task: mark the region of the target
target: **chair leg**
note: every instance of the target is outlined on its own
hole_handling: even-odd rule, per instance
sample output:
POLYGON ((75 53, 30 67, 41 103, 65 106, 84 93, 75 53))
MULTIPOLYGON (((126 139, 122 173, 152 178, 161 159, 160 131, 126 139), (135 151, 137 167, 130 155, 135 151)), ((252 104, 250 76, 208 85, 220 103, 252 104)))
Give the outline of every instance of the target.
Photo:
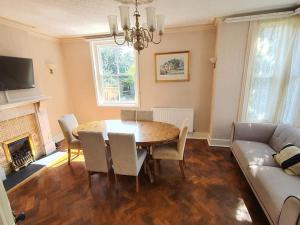
POLYGON ((108 186, 109 188, 110 186, 110 175, 108 170, 107 174, 108 186))
POLYGON ((143 164, 144 174, 147 174, 147 165, 145 160, 143 164))
POLYGON ((88 178, 89 184, 89 188, 91 188, 91 176, 92 174, 89 170, 88 172, 88 178))
POLYGON ((117 189, 118 185, 118 178, 116 173, 115 175, 115 186, 117 189))
POLYGON ((71 158, 71 150, 72 149, 68 148, 68 163, 70 166, 71 158))
POLYGON ((138 194, 139 190, 139 178, 140 177, 136 176, 136 191, 138 194))
POLYGON ((161 169, 160 159, 157 159, 157 161, 159 172, 161 169))
POLYGON ((157 175, 158 173, 158 160, 156 159, 154 159, 154 175, 157 175))
POLYGON ((179 160, 179 164, 181 172, 183 178, 185 178, 184 169, 183 160, 179 160))
POLYGON ((185 168, 187 168, 185 158, 183 155, 183 164, 185 168))
POLYGON ((80 154, 80 149, 78 149, 77 156, 81 155, 80 154))

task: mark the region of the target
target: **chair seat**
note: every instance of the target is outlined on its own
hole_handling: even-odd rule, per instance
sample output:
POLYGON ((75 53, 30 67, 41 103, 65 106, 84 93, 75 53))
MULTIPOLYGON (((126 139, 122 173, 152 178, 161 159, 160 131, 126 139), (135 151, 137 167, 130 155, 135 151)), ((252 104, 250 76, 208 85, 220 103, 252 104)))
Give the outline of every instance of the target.
POLYGON ((152 156, 155 159, 161 159, 178 160, 182 160, 182 158, 179 153, 177 149, 177 145, 175 144, 167 144, 156 147, 153 151, 152 156))
POLYGON ((68 146, 72 149, 81 149, 80 141, 77 139, 75 139, 70 142, 70 146, 68 146))

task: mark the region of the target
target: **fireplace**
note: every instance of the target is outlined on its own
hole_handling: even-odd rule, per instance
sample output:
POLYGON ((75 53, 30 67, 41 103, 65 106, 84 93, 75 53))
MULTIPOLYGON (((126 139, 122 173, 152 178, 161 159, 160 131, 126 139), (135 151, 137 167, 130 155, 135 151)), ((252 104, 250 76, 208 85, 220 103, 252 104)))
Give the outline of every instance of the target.
POLYGON ((29 134, 25 134, 3 142, 3 149, 4 149, 7 161, 10 162, 14 171, 18 171, 20 168, 28 166, 31 163, 35 160, 35 156, 34 145, 32 140, 32 136, 29 134))

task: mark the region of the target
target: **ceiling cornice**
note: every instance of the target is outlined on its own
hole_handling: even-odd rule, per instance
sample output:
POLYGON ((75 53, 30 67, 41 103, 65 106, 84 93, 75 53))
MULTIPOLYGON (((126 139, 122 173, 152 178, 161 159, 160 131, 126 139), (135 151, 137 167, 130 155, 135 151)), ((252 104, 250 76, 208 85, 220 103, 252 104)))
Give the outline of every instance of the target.
POLYGON ((55 37, 45 33, 39 31, 36 27, 19 22, 2 17, 0 17, 0 25, 3 25, 11 28, 15 28, 24 31, 33 36, 35 36, 46 39, 54 41, 58 41, 59 40, 55 37))
MULTIPOLYGON (((216 25, 214 24, 202 24, 198 25, 185 26, 171 27, 167 27, 165 30, 165 34, 179 33, 194 32, 202 31, 207 30, 212 30, 216 29, 216 25)), ((69 42, 84 41, 94 39, 106 38, 110 38, 112 36, 111 35, 107 33, 103 33, 101 34, 97 34, 82 36, 72 36, 60 37, 60 41, 63 42, 69 42)), ((122 34, 121 32, 120 37, 122 34)))

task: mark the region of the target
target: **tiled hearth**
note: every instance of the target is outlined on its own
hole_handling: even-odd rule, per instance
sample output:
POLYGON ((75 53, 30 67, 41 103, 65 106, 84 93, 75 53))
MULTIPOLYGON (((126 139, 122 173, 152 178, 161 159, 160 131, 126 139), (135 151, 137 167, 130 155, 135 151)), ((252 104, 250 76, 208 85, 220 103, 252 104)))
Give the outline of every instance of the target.
POLYGON ((55 146, 52 140, 52 136, 50 131, 47 113, 46 108, 41 106, 41 101, 42 100, 38 99, 34 101, 34 100, 4 105, 0 105, 0 166, 4 168, 7 175, 13 170, 12 164, 7 156, 7 151, 5 155, 5 144, 11 140, 16 139, 25 135, 30 135, 31 140, 34 147, 34 156, 35 160, 39 159, 41 156, 49 154, 55 150, 55 146))

